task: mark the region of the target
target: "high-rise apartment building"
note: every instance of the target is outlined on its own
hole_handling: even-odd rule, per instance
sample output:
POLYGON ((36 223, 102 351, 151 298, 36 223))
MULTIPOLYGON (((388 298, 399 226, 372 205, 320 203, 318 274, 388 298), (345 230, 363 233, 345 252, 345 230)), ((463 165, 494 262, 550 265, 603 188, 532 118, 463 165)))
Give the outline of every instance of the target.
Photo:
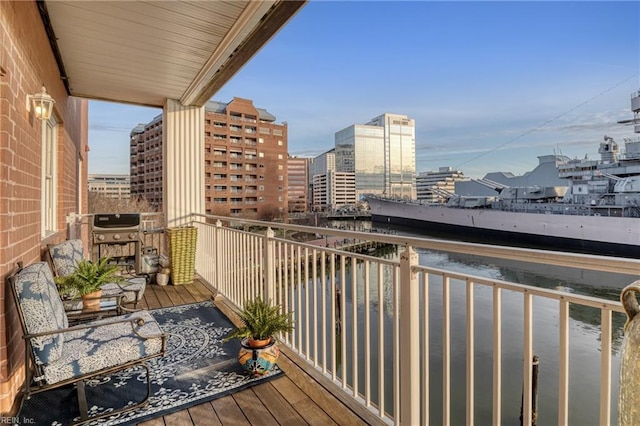
POLYGON ((131 191, 132 196, 144 198, 150 205, 161 209, 162 203, 162 114, 160 114, 147 124, 139 124, 130 132, 130 169, 131 191))
POLYGON ((308 175, 310 158, 293 157, 289 157, 287 162, 288 190, 288 208, 289 212, 304 213, 308 211, 309 201, 309 179, 308 175))
MULTIPOLYGON (((235 97, 230 103, 210 101, 205 105, 205 151, 204 155, 205 185, 205 207, 207 213, 252 218, 268 219, 287 213, 287 125, 275 123, 277 118, 264 109, 254 107, 252 100, 235 97)), ((132 194, 141 195, 154 205, 162 206, 162 115, 147 124, 137 126, 131 133, 131 168, 132 194)))
POLYGON ((98 193, 107 198, 120 199, 130 199, 130 176, 122 174, 88 174, 88 188, 89 192, 98 193))
POLYGON ((466 179, 463 173, 450 167, 441 167, 435 171, 429 171, 420 173, 416 178, 417 199, 425 201, 429 203, 444 203, 448 198, 447 194, 455 194, 455 183, 466 179))
POLYGON ((337 132, 335 136, 335 146, 336 172, 354 172, 357 197, 369 193, 411 199, 415 199, 415 121, 403 115, 385 113, 375 118, 363 125, 355 124, 337 132))

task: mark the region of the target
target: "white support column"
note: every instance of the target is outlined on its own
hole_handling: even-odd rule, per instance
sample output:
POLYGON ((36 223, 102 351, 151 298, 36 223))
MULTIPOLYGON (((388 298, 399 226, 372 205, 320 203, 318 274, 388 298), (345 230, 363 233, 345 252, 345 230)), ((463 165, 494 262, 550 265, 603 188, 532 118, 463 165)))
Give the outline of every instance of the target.
POLYGON ((419 286, 417 274, 413 269, 418 263, 418 255, 412 247, 407 246, 400 258, 400 368, 400 425, 415 425, 420 423, 420 374, 416 374, 421 363, 419 325, 419 286))
POLYGON ((167 99, 163 113, 163 209, 166 227, 172 227, 186 224, 191 221, 190 213, 204 213, 204 107, 183 106, 177 100, 167 99))

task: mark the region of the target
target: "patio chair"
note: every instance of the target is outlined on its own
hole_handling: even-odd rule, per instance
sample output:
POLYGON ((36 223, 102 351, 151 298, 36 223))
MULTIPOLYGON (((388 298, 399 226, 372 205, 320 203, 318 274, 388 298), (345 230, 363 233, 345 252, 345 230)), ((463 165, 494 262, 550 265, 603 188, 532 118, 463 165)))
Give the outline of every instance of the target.
MULTIPOLYGON (((84 253, 82 241, 78 239, 68 240, 58 244, 49 244, 47 247, 48 258, 52 270, 55 276, 66 276, 72 273, 75 269, 78 262, 84 259, 84 253)), ((108 283, 102 286, 103 294, 103 298, 120 294, 122 294, 122 302, 125 304, 132 304, 137 308, 137 303, 141 300, 146 286, 146 277, 136 277, 134 278, 129 278, 123 283, 108 283)), ((65 302, 65 308, 68 310, 76 310, 81 309, 81 302, 77 301, 73 302, 65 302)))
POLYGON ((150 371, 145 361, 155 357, 163 356, 166 349, 166 336, 149 311, 141 311, 68 328, 68 320, 48 263, 38 262, 23 268, 20 262, 19 267, 8 279, 22 327, 25 344, 25 370, 24 397, 29 398, 36 393, 74 383, 77 392, 81 423, 135 409, 146 404, 150 394, 150 371), (146 395, 140 402, 98 415, 89 417, 84 382, 99 376, 134 367, 139 366, 146 370, 146 395))

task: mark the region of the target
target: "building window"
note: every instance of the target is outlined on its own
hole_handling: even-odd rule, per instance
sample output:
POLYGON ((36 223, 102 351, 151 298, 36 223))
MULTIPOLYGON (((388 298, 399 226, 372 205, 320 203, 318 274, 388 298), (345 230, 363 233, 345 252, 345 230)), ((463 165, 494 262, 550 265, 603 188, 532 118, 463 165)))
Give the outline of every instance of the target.
POLYGON ((42 238, 56 232, 56 201, 57 195, 56 176, 57 172, 56 168, 57 160, 57 138, 58 124, 53 114, 48 121, 42 123, 42 190, 41 229, 42 238))
POLYGON ((261 159, 262 158, 264 157, 264 153, 263 152, 259 152, 258 155, 261 159))
POLYGON ((278 154, 278 159, 281 159, 279 160, 283 159, 283 155, 282 154, 278 154))
POLYGON ((283 145, 283 141, 282 140, 278 140, 278 145, 281 146, 283 145))

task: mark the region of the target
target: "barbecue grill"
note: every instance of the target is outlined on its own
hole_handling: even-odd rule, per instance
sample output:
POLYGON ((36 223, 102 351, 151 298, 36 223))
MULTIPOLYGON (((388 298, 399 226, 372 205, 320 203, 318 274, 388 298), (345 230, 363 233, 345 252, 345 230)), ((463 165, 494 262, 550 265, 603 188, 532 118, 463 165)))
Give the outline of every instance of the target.
POLYGON ((104 214, 95 214, 93 220, 91 232, 92 234, 92 257, 97 260, 103 257, 109 257, 120 266, 131 272, 131 270, 139 273, 141 265, 141 241, 142 237, 141 224, 141 215, 136 213, 106 213, 104 214))

